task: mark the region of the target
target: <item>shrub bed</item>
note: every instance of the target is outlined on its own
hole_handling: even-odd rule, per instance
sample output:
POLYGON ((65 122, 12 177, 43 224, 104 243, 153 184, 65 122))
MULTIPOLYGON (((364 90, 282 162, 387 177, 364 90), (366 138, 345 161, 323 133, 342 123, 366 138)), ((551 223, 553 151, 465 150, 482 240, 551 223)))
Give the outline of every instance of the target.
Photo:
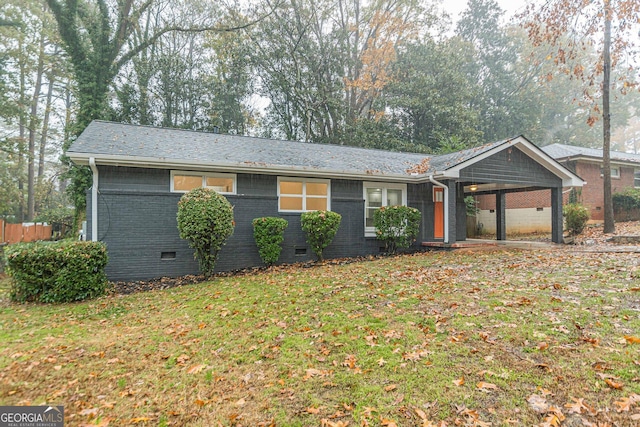
POLYGON ((577 235, 581 234, 585 227, 589 219, 589 213, 588 209, 584 206, 576 203, 577 204, 568 204, 563 207, 563 214, 565 218, 565 222, 567 230, 569 231, 571 235, 577 235))
POLYGON ((61 242, 47 242, 25 243, 7 246, 5 252, 7 265, 6 270, 12 281, 10 293, 12 300, 20 302, 35 302, 56 303, 78 301, 103 295, 107 287, 107 279, 104 271, 108 260, 106 246, 99 242, 59 241, 61 242))
POLYGON ((615 219, 618 221, 625 221, 640 220, 640 189, 628 188, 621 192, 613 194, 613 204, 615 219))

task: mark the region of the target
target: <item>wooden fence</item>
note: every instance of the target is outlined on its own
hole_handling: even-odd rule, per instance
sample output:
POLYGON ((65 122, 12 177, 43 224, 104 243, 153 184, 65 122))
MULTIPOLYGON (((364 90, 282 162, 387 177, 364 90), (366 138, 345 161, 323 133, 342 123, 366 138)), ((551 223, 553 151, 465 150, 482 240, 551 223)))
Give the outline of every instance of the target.
POLYGON ((7 223, 3 220, 0 220, 0 243, 5 243, 9 244, 21 242, 30 242, 40 240, 50 240, 52 235, 52 226, 39 223, 33 223, 11 224, 7 223))

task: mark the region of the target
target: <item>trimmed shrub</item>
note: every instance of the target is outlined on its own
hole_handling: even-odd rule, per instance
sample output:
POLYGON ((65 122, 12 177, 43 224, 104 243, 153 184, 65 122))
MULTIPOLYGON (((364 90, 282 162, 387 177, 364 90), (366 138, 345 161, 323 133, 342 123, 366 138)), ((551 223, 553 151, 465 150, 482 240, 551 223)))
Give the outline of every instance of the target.
POLYGON ((284 232, 288 225, 288 223, 285 219, 276 217, 262 217, 253 219, 254 238, 256 242, 260 256, 263 262, 268 265, 276 263, 280 256, 282 248, 281 244, 284 240, 284 232))
POLYGON ((613 207, 616 219, 623 220, 637 220, 640 216, 640 189, 630 188, 626 188, 621 192, 613 194, 612 198, 613 200, 613 207))
POLYGON ((341 215, 331 211, 321 211, 302 212, 301 219, 301 228, 306 232, 307 240, 313 251, 317 256, 319 261, 323 261, 323 251, 332 241, 336 234, 341 222, 341 215))
POLYGON ((581 233, 584 229, 589 219, 589 213, 588 209, 584 206, 580 204, 568 204, 563 207, 563 215, 565 218, 565 222, 567 230, 569 231, 571 235, 577 235, 581 233))
POLYGON ((386 252, 390 254, 395 254, 399 248, 408 248, 415 240, 419 232, 421 217, 421 212, 417 209, 405 206, 390 206, 380 208, 374 212, 374 225, 376 229, 376 237, 385 243, 386 252))
POLYGON ((5 250, 7 265, 7 272, 12 279, 11 289, 10 293, 12 300, 20 302, 34 302, 57 303, 78 301, 103 295, 107 287, 107 280, 104 271, 108 260, 106 246, 99 242, 81 242, 68 241, 24 243, 8 246, 5 250))
POLYGON ((225 243, 227 238, 232 235, 234 230, 233 209, 231 205, 225 197, 210 189, 202 188, 197 188, 183 195, 178 203, 177 223, 181 238, 187 240, 191 248, 195 249, 194 257, 198 260, 200 271, 206 277, 210 277, 213 273, 219 252, 225 243))

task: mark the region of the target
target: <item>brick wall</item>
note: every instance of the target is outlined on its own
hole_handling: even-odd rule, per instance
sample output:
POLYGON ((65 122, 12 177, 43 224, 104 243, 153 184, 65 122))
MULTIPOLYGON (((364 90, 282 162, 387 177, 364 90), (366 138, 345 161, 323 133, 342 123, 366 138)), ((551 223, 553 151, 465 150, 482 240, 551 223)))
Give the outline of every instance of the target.
MULTIPOLYGON (((587 182, 579 191, 581 195, 581 203, 589 208, 591 221, 600 222, 604 221, 603 198, 603 178, 600 173, 601 164, 580 161, 568 166, 572 170, 575 166, 575 173, 587 182)), ((513 209, 549 208, 551 204, 550 190, 530 191, 532 192, 509 193, 506 197, 506 209, 513 209)), ((611 168, 618 168, 620 172, 620 177, 612 177, 612 192, 615 193, 634 186, 634 168, 614 165, 611 168)), ((481 210, 495 210, 495 196, 491 195, 477 196, 478 206, 481 210)), ((563 198, 563 204, 569 203, 569 192, 565 191, 563 198)))
MULTIPOLYGON (((180 239, 176 219, 178 202, 182 194, 169 192, 169 170, 101 167, 98 215, 98 238, 107 244, 109 259, 106 272, 110 280, 134 280, 165 276, 178 276, 198 273, 198 266, 186 241, 180 239)), ((261 216, 280 216, 288 221, 280 262, 289 263, 316 259, 300 226, 300 213, 278 213, 277 176, 237 174, 237 195, 227 195, 228 199, 234 207, 235 231, 221 251, 215 271, 222 271, 262 265, 253 236, 252 219, 261 216)), ((326 258, 333 258, 379 254, 383 245, 374 237, 369 238, 364 236, 364 203, 362 181, 332 179, 331 184, 331 209, 343 216, 338 234, 324 254, 326 258)), ((420 209, 426 218, 431 218, 433 211, 432 199, 423 196, 431 193, 432 184, 408 185, 408 205, 420 209)), ((417 250, 422 239, 433 238, 433 227, 423 226, 422 234, 412 249, 417 250)), ((89 199, 87 205, 88 230, 91 230, 91 203, 89 199)), ((464 216, 464 201, 459 201, 461 211, 464 216)))
MULTIPOLYGON (((551 204, 551 190, 539 190, 537 191, 533 191, 513 193, 508 193, 506 196, 506 208, 509 209, 532 208, 548 208, 551 204)), ((480 210, 494 210, 496 207, 495 201, 496 199, 494 195, 484 195, 477 197, 479 203, 478 206, 480 210)))
MULTIPOLYGON (((589 208, 591 221, 604 221, 604 212, 603 207, 604 203, 603 188, 603 178, 600 173, 600 164, 594 163, 578 162, 576 165, 576 173, 588 183, 582 188, 581 195, 581 202, 589 208)), ((611 168, 618 167, 620 172, 620 177, 612 177, 612 193, 619 192, 626 188, 634 186, 634 168, 630 167, 621 167, 613 164, 611 168)))

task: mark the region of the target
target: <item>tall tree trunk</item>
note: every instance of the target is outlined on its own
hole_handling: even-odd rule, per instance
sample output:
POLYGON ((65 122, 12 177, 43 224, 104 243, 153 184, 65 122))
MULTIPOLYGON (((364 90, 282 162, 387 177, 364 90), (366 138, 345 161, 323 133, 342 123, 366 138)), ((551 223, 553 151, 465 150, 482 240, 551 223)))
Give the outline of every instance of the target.
MULTIPOLYGON (((25 160, 25 146, 27 122, 26 107, 27 109, 26 84, 26 77, 27 71, 25 61, 23 57, 19 62, 20 75, 19 80, 20 80, 19 109, 19 136, 17 145, 18 161, 17 169, 18 173, 19 207, 18 206, 17 218, 19 222, 23 222, 25 218, 24 191, 24 176, 23 172, 25 160)), ((22 53, 25 48, 22 34, 18 42, 19 51, 22 53)))
POLYGON ((33 221, 35 214, 35 147, 38 105, 42 83, 42 77, 44 73, 44 58, 45 42, 44 27, 41 33, 39 47, 37 70, 36 80, 31 105, 29 123, 28 158, 27 201, 27 221, 33 221))
POLYGON ((39 148, 39 152, 37 182, 41 184, 44 174, 44 168, 46 148, 48 136, 50 112, 51 113, 53 89, 55 82, 55 76, 52 72, 48 84, 48 89, 46 99, 45 110, 44 114, 39 148))
POLYGON ((603 82, 602 86, 603 94, 603 177, 604 186, 603 190, 604 196, 604 233, 611 233, 615 232, 615 228, 612 195, 611 171, 610 156, 611 136, 610 105, 610 84, 611 62, 610 54, 611 36, 611 7, 610 0, 604 0, 605 14, 603 57, 603 82))

